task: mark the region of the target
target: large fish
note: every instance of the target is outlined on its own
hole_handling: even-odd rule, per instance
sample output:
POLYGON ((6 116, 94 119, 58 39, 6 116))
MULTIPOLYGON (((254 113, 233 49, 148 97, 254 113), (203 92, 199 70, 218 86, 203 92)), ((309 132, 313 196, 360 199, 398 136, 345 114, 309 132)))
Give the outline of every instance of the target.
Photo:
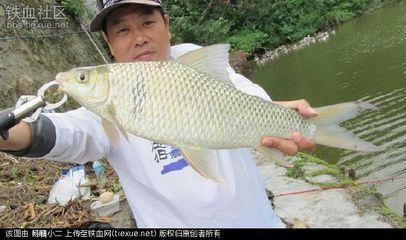
POLYGON ((255 149, 283 166, 292 167, 291 163, 285 160, 283 152, 261 146, 261 139, 265 136, 275 136, 290 138, 292 133, 297 131, 319 144, 369 153, 383 150, 382 148, 363 141, 343 128, 339 127, 338 123, 351 118, 364 109, 375 109, 374 105, 364 102, 350 102, 318 108, 319 115, 310 119, 305 119, 296 111, 250 95, 236 89, 229 79, 228 66, 228 56, 229 44, 220 44, 206 47, 187 53, 176 60, 126 63, 119 63, 88 67, 75 68, 69 71, 60 73, 56 76, 56 80, 64 92, 72 97, 89 110, 99 115, 102 119, 102 125, 113 146, 117 146, 121 134, 127 137, 127 132, 152 141, 179 147, 188 163, 203 176, 218 182, 222 181, 218 175, 217 160, 214 149, 227 149, 249 147, 255 149))

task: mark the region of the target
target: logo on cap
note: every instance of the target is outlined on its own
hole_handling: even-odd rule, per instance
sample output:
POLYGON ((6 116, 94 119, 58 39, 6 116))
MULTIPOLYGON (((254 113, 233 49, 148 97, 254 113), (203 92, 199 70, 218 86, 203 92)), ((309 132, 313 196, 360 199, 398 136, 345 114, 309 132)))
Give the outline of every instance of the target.
MULTIPOLYGON (((97 7, 98 11, 104 10, 103 9, 108 7, 113 4, 118 3, 124 0, 98 0, 97 3, 97 7)), ((162 5, 162 2, 159 0, 149 0, 149 1, 157 3, 161 5, 162 5)))

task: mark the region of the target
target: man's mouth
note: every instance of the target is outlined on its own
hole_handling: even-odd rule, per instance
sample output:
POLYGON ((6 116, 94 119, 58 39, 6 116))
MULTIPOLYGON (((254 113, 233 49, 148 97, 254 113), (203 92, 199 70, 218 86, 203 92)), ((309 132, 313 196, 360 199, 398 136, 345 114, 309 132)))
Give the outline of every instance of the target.
POLYGON ((153 52, 154 51, 144 51, 140 53, 136 56, 135 60, 138 61, 146 61, 151 60, 151 59, 153 52))

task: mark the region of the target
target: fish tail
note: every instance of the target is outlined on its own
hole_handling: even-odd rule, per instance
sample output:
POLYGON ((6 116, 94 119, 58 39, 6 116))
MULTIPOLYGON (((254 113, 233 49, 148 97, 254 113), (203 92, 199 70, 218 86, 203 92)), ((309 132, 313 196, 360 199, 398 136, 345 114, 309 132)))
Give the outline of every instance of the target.
POLYGON ((310 119, 316 126, 315 136, 313 139, 314 142, 322 145, 367 153, 371 153, 384 151, 386 147, 379 147, 362 140, 347 130, 339 126, 339 123, 354 117, 360 112, 367 109, 377 110, 376 106, 367 102, 345 102, 347 103, 342 103, 323 107, 315 109, 320 113, 315 117, 310 119))

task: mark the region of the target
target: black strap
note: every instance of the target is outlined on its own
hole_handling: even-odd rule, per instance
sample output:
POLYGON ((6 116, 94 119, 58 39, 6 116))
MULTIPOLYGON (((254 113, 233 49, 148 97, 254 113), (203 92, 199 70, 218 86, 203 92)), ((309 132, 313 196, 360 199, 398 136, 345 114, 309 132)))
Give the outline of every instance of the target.
POLYGON ((2 151, 19 157, 42 157, 49 153, 55 145, 56 139, 56 132, 55 127, 50 119, 44 115, 40 113, 38 120, 32 123, 30 123, 31 127, 32 137, 30 146, 24 149, 17 151, 2 151))

